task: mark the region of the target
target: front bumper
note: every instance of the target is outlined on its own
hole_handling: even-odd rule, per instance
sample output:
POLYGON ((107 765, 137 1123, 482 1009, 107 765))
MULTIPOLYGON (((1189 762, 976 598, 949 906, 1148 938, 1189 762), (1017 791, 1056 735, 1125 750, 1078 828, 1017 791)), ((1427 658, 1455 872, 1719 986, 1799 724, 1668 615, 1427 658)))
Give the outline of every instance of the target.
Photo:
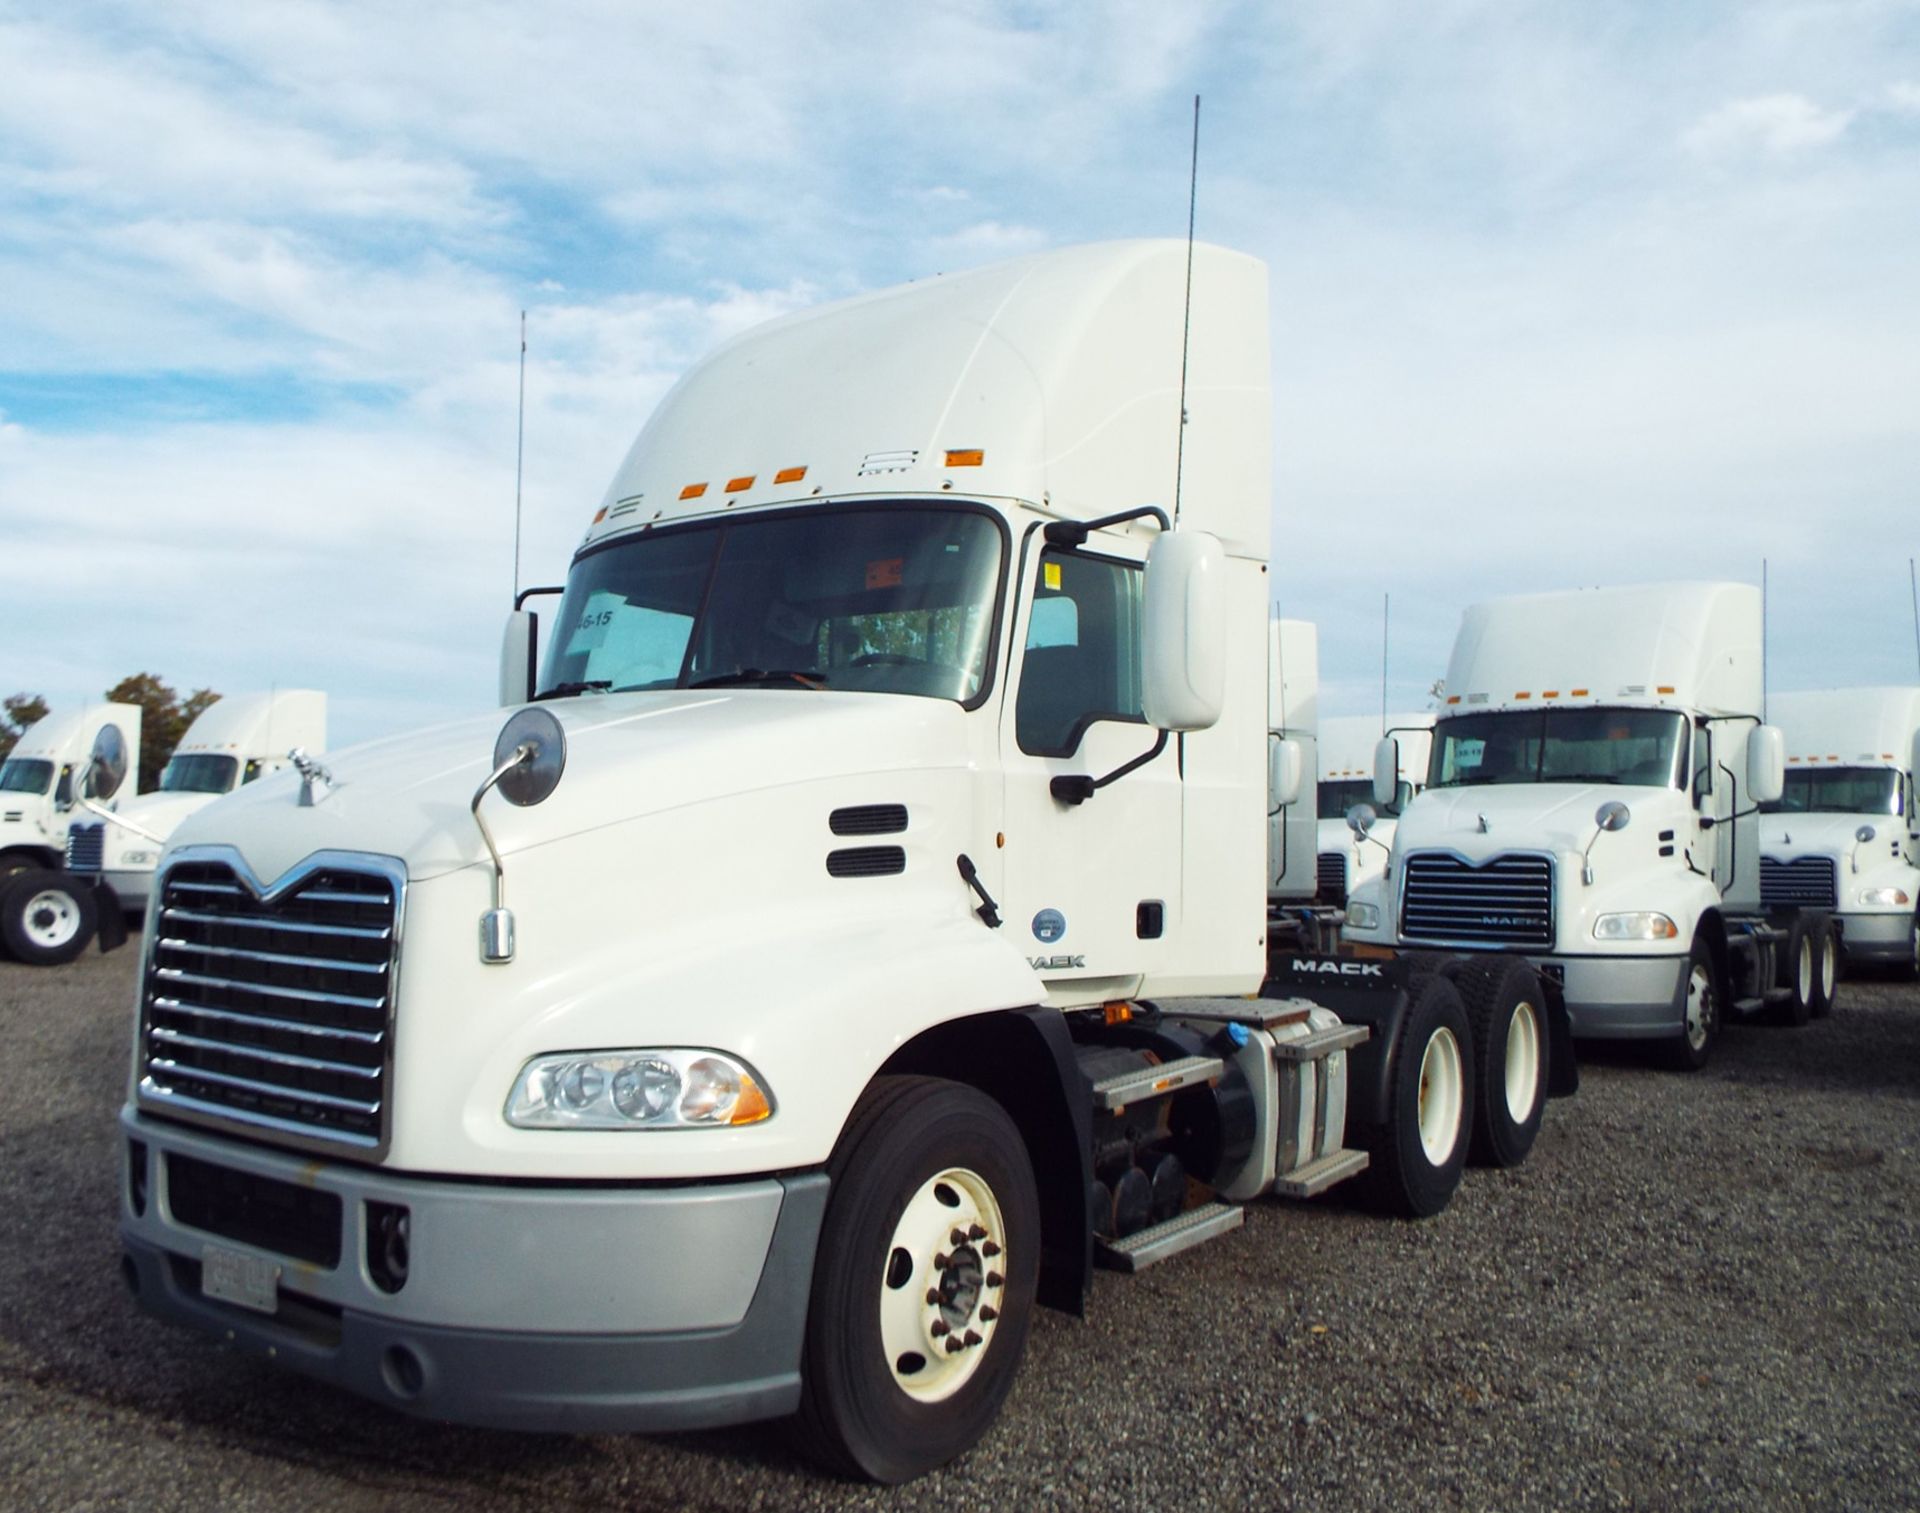
POLYGON ((1530 958, 1536 965, 1560 975, 1575 1037, 1597 1039, 1662 1039, 1682 1034, 1685 1011, 1679 993, 1682 974, 1690 958, 1684 954, 1652 956, 1547 956, 1530 958))
POLYGON ((827 1178, 820 1172, 703 1185, 501 1184, 416 1178, 356 1166, 323 1164, 204 1135, 127 1110, 122 1116, 129 1180, 123 1184, 121 1230, 129 1282, 146 1311, 401 1411, 432 1419, 490 1427, 559 1432, 657 1431, 709 1427, 784 1415, 799 1405, 801 1350, 815 1249, 827 1199, 827 1178), (201 1290, 202 1259, 210 1246, 281 1266, 272 1315, 208 1297, 201 1290), (286 1249, 260 1239, 286 1189, 309 1189, 329 1211, 338 1199, 338 1258, 328 1265, 288 1253, 314 1243, 312 1224, 286 1249), (404 1286, 391 1293, 377 1285, 368 1262, 369 1203, 404 1205, 411 1219, 411 1257, 404 1286), (177 1159, 211 1166, 235 1196, 198 1215, 210 1228, 188 1226, 173 1210, 171 1164, 177 1159), (134 1212, 132 1172, 145 1173, 143 1212, 134 1212))
POLYGON ((1914 916, 1908 912, 1838 913, 1842 929, 1842 942, 1846 956, 1851 960, 1904 963, 1913 959, 1914 916))

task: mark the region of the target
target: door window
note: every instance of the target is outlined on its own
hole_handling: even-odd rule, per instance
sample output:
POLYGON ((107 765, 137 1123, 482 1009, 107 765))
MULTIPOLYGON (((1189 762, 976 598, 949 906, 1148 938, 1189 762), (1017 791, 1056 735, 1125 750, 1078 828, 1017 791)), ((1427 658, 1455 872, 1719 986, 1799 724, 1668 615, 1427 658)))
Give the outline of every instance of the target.
POLYGON ((1021 750, 1033 755, 1066 756, 1076 750, 1086 726, 1101 718, 1142 724, 1140 618, 1143 573, 1138 565, 1049 548, 1041 553, 1016 706, 1016 739, 1021 750))

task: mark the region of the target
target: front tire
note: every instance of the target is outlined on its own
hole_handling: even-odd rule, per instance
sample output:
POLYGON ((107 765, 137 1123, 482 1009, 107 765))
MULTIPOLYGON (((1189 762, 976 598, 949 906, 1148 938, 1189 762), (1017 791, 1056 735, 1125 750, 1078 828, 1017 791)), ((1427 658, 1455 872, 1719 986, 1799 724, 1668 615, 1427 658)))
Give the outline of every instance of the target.
POLYGON ((1508 958, 1470 961, 1453 979, 1468 1012, 1475 1082, 1480 1094, 1474 1104, 1470 1158, 1476 1164, 1507 1168, 1523 1164, 1536 1138, 1546 1104, 1549 1033, 1535 971, 1525 962, 1508 958))
POLYGON ((1011 1386, 1023 1353, 1037 1283, 1040 1235, 1037 1189, 1017 1127, 997 1103, 972 1087, 927 1077, 883 1077, 876 1080, 856 1108, 829 1164, 831 1191, 814 1273, 804 1347, 802 1400, 796 1425, 804 1450, 840 1474, 886 1483, 903 1482, 947 1463, 977 1442, 992 1424, 1011 1386))
POLYGON ((1459 1183, 1470 1144, 1475 1092, 1472 1033, 1459 991, 1449 979, 1436 973, 1427 977, 1405 1015, 1391 1054, 1389 1119, 1356 1131, 1357 1142, 1370 1155, 1362 1189, 1371 1206, 1383 1213, 1410 1218, 1429 1217, 1445 1209, 1459 1183))
POLYGON ((64 964, 78 957, 97 931, 98 915, 94 891, 66 872, 31 869, 19 873, 0 888, 0 938, 16 960, 31 965, 49 966, 64 964))
POLYGON ((1721 1030, 1721 998, 1719 981, 1711 951, 1705 940, 1695 937, 1676 994, 1676 1007, 1681 1023, 1681 1033, 1671 1041, 1663 1042, 1666 1064, 1675 1071, 1694 1072, 1704 1068, 1710 1060, 1721 1030))

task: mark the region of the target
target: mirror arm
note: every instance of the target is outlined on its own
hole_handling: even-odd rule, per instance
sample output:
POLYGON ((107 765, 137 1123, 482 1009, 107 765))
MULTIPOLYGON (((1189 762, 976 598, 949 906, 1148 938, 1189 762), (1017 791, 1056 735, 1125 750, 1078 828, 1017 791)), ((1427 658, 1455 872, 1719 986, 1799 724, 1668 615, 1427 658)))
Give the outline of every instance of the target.
POLYGON ((110 823, 117 825, 150 842, 165 847, 166 839, 105 808, 84 794, 77 797, 76 803, 110 823))
POLYGON ((564 593, 564 586, 548 586, 546 587, 533 587, 522 590, 515 596, 513 608, 517 611, 523 608, 526 600, 531 597, 547 595, 559 595, 564 593))
POLYGON ((1154 744, 1149 750, 1097 780, 1085 774, 1054 776, 1049 785, 1049 791, 1056 801, 1069 806, 1077 806, 1093 796, 1095 792, 1153 760, 1166 749, 1169 734, 1164 730, 1159 730, 1154 744))
POLYGON ((1171 523, 1165 511, 1157 505, 1145 505, 1088 521, 1057 520, 1048 523, 1044 529, 1045 538, 1049 545, 1071 549, 1081 547, 1092 532, 1135 519, 1151 516, 1156 519, 1162 532, 1171 531, 1171 523))

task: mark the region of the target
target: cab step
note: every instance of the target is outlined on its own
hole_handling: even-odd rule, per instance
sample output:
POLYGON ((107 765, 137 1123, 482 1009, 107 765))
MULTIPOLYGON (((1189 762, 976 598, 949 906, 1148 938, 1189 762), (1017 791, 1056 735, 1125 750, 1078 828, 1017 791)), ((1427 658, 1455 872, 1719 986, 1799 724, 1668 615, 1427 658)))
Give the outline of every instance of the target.
POLYGON ((1224 1074, 1224 1063, 1219 1057, 1189 1056, 1107 1078, 1093 1084, 1092 1092, 1095 1107, 1107 1111, 1115 1111, 1142 1100, 1164 1095, 1192 1085, 1207 1082, 1224 1074))
POLYGON ((1354 1149, 1340 1149, 1276 1178, 1273 1189, 1276 1195, 1299 1199, 1314 1197, 1367 1168, 1371 1159, 1366 1151, 1354 1149))
POLYGON ((1214 1201, 1120 1239, 1096 1238, 1096 1258, 1103 1267, 1129 1273, 1137 1272, 1242 1226, 1246 1215, 1242 1207, 1214 1201))
POLYGON ((1303 1062, 1319 1059, 1365 1042, 1370 1036, 1370 1026, 1357 1023, 1337 1025, 1292 1041, 1277 1041, 1271 1050, 1276 1061, 1303 1062))

